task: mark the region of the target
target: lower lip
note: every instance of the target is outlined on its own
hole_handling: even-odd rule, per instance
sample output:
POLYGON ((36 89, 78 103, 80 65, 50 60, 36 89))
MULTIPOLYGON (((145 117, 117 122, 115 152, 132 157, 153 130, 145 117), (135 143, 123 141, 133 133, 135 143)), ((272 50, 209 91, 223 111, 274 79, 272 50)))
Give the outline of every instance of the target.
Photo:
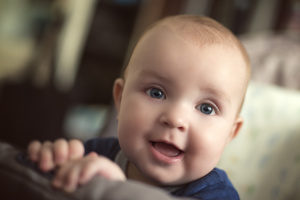
POLYGON ((177 162, 181 161, 184 155, 183 153, 180 153, 178 156, 172 157, 167 156, 163 154, 158 151, 153 147, 152 142, 150 142, 150 150, 155 159, 164 164, 173 164, 177 162))

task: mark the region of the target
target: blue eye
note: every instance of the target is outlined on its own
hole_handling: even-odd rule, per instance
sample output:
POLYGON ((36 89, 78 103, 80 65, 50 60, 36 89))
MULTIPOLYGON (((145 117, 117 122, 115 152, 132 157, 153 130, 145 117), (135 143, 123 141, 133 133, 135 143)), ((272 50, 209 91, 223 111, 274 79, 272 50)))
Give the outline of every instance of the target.
POLYGON ((201 110, 199 111, 207 115, 213 115, 215 114, 215 110, 213 106, 207 103, 204 103, 198 106, 197 107, 198 110, 201 110))
POLYGON ((150 97, 160 99, 165 99, 165 95, 163 91, 157 88, 151 88, 146 91, 146 92, 150 97))

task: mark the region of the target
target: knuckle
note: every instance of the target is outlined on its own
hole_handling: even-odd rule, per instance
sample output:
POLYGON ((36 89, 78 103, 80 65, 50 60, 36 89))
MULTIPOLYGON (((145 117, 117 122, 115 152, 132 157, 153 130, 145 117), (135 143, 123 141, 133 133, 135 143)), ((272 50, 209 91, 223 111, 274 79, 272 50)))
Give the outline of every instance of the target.
POLYGON ((91 160, 96 159, 101 159, 99 155, 98 157, 98 154, 94 152, 89 153, 86 157, 86 158, 91 160))

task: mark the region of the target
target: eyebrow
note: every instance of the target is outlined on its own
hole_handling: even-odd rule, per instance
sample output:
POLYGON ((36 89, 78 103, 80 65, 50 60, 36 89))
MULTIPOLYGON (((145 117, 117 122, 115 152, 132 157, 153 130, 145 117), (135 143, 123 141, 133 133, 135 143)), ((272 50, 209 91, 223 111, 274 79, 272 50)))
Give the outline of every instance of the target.
POLYGON ((139 74, 140 77, 147 76, 154 77, 160 80, 161 81, 169 83, 173 83, 172 82, 169 77, 166 76, 153 70, 145 69, 147 70, 143 69, 145 70, 141 70, 141 72, 139 74))
POLYGON ((210 95, 217 98, 214 99, 219 102, 221 102, 225 101, 230 104, 231 102, 231 101, 228 95, 223 92, 219 89, 215 87, 211 87, 209 88, 205 88, 200 90, 206 91, 208 94, 212 94, 210 95))

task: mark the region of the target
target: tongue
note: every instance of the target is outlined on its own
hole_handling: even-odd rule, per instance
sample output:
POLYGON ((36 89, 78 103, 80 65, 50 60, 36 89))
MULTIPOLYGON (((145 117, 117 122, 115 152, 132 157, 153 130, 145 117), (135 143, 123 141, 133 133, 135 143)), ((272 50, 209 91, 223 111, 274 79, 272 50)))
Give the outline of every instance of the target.
POLYGON ((159 143, 154 143, 153 145, 155 149, 166 156, 170 157, 174 157, 178 156, 181 152, 181 151, 172 145, 166 143, 158 142, 159 143))

